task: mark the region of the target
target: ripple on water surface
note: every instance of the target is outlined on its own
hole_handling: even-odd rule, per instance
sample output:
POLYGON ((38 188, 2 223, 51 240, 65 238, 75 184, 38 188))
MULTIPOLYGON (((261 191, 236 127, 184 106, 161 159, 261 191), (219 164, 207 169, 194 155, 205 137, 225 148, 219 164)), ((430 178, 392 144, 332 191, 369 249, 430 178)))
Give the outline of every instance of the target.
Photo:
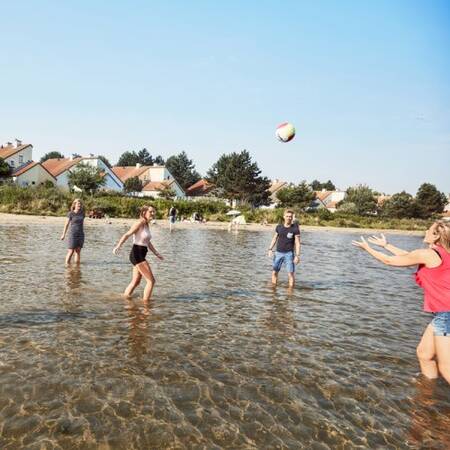
MULTIPOLYGON (((0 227, 0 449, 31 448, 95 449, 200 448, 311 448, 323 449, 382 448, 449 448, 450 410, 449 390, 442 381, 431 383, 416 377, 415 346, 429 318, 421 312, 421 291, 412 283, 411 270, 386 269, 349 245, 355 235, 325 232, 305 232, 297 288, 288 292, 285 272, 277 289, 270 287, 270 261, 263 255, 272 235, 268 232, 241 232, 237 234, 203 229, 177 230, 154 229, 154 243, 167 260, 152 263, 157 282, 152 303, 146 309, 138 299, 127 303, 120 295, 131 277, 126 248, 119 258, 111 254, 112 246, 125 229, 109 225, 86 228, 87 237, 81 266, 66 269, 61 265, 65 251, 58 227, 31 225, 0 227)), ((420 247, 419 237, 393 236, 392 241, 404 248, 420 247)))

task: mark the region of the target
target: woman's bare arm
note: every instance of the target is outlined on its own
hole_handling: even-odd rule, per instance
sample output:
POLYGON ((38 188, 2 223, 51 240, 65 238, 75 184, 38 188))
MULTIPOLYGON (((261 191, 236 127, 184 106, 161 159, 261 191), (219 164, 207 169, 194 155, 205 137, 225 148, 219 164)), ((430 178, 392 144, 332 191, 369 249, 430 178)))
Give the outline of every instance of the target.
POLYGON ((423 264, 428 267, 435 267, 437 262, 436 258, 439 258, 433 250, 429 249, 419 249, 400 255, 387 255, 372 248, 370 246, 364 238, 361 238, 361 241, 353 241, 352 244, 365 250, 376 259, 385 264, 391 266, 402 267, 413 266, 423 264))
POLYGON ((369 237, 368 241, 373 244, 383 247, 391 253, 398 256, 405 255, 409 253, 409 252, 394 246, 394 245, 388 243, 386 238, 384 234, 381 233, 379 237, 374 235, 370 237, 369 237))
POLYGON ((112 253, 117 254, 121 247, 126 241, 128 238, 138 231, 141 226, 143 226, 144 222, 140 220, 134 224, 132 226, 120 239, 116 246, 114 248, 112 253))
POLYGON ((65 221, 63 232, 61 236, 61 240, 64 240, 70 223, 70 219, 68 217, 66 221, 66 223, 65 221))

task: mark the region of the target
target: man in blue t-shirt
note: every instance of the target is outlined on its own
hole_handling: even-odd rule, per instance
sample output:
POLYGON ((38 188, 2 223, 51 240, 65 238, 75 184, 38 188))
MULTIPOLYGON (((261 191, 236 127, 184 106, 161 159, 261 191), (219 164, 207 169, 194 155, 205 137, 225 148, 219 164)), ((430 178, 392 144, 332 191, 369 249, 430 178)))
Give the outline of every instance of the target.
POLYGON ((300 232, 299 225, 293 222, 294 214, 292 210, 287 209, 284 213, 284 223, 277 226, 268 251, 269 256, 273 257, 272 283, 276 286, 278 279, 278 274, 283 264, 285 264, 287 269, 288 275, 289 287, 293 287, 295 284, 295 266, 300 262, 300 232), (273 255, 273 247, 277 244, 275 255, 273 255))

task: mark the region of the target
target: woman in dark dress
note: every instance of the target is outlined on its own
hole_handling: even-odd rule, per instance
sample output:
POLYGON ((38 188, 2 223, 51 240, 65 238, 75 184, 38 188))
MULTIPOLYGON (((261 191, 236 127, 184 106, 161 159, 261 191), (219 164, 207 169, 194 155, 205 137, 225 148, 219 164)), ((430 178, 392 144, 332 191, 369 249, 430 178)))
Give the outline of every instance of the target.
POLYGON ((72 203, 70 210, 67 215, 67 218, 61 238, 61 240, 64 240, 68 230, 68 251, 66 256, 65 263, 69 264, 75 252, 75 261, 78 265, 80 262, 80 255, 84 242, 84 229, 83 227, 85 215, 83 206, 80 199, 75 199, 72 203))

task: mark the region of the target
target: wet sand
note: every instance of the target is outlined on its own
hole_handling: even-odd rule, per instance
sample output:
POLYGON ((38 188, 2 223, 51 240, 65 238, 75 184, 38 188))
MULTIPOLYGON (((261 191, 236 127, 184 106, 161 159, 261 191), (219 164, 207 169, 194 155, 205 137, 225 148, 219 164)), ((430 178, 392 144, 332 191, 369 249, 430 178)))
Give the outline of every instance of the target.
MULTIPOLYGON (((349 233, 353 233, 372 234, 381 232, 387 234, 396 234, 422 236, 425 233, 423 231, 380 229, 362 228, 350 228, 322 226, 301 225, 301 228, 306 231, 336 232, 349 233)), ((24 215, 0 213, 0 225, 37 224, 59 224, 64 225, 65 217, 33 215, 24 215)), ((186 221, 176 223, 175 228, 184 229, 228 229, 229 222, 217 222, 211 221, 203 224, 186 221)), ((121 218, 93 219, 86 218, 85 224, 91 226, 120 225, 118 226, 130 225, 137 219, 121 218)), ((258 231, 273 231, 275 224, 264 225, 255 223, 244 224, 239 226, 239 230, 258 231)), ((164 228, 168 228, 169 224, 168 220, 157 220, 155 225, 164 228)))

